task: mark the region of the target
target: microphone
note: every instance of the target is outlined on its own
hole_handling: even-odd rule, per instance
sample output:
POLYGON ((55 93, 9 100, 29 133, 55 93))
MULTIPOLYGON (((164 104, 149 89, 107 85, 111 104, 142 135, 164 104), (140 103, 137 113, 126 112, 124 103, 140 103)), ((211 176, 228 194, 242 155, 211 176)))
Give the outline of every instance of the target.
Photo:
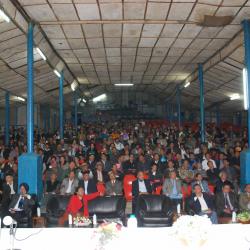
POLYGON ((17 225, 17 221, 16 221, 10 216, 5 216, 3 219, 3 224, 6 226, 10 226, 15 224, 16 225, 17 225))

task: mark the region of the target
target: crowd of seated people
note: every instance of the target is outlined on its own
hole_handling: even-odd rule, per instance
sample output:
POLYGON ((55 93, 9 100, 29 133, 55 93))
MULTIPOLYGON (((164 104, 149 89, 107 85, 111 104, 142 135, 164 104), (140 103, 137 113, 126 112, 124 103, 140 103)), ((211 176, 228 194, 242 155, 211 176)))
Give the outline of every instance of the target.
MULTIPOLYGON (((174 211, 179 203, 184 210, 187 205, 194 214, 207 214, 213 223, 217 223, 217 217, 230 217, 233 211, 250 211, 250 185, 246 185, 244 192, 239 189, 240 165, 239 155, 241 151, 247 148, 246 135, 246 130, 237 133, 230 128, 225 130, 210 126, 206 126, 206 143, 201 144, 199 131, 193 130, 189 126, 179 128, 173 124, 153 126, 144 122, 131 121, 123 122, 96 124, 84 124, 78 127, 77 133, 70 125, 65 128, 65 139, 60 139, 58 133, 46 134, 35 131, 35 142, 34 151, 41 156, 43 164, 43 180, 44 196, 52 194, 63 195, 71 195, 75 201, 77 197, 85 201, 90 194, 95 198, 97 194, 109 196, 125 194, 123 179, 129 175, 135 176, 132 183, 133 213, 137 213, 137 206, 139 195, 156 194, 162 194, 167 196, 171 201, 174 211)), ((0 154, 1 172, 0 189, 2 214, 7 214, 18 204, 17 191, 18 156, 27 151, 24 129, 12 130, 10 145, 0 145, 0 154)), ((68 209, 59 224, 63 225, 68 209)), ((71 209, 73 200, 67 208, 71 209)), ((28 188, 23 185, 21 190, 28 188)), ((79 207, 79 212, 83 208, 79 207)))

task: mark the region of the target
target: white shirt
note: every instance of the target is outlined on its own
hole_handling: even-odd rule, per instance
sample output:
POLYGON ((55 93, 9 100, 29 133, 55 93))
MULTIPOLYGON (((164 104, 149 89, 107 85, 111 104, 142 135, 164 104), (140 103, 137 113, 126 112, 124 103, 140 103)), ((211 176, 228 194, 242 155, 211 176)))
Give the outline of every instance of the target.
POLYGON ((12 184, 8 184, 10 187, 11 191, 11 195, 15 194, 15 192, 13 186, 13 182, 12 184))
POLYGON ((72 185, 74 180, 70 180, 69 178, 69 183, 67 188, 66 193, 71 193, 72 185))
POLYGON ((98 181, 103 182, 103 176, 101 171, 97 171, 97 179, 98 181))
POLYGON ((18 200, 14 208, 15 210, 20 208, 18 208, 19 203, 22 198, 22 196, 20 195, 18 200))
POLYGON ((84 181, 84 186, 85 194, 88 194, 87 189, 88 185, 88 181, 84 181))
POLYGON ((146 185, 145 187, 145 182, 143 181, 138 180, 139 184, 139 192, 143 192, 143 193, 147 192, 146 185))
MULTIPOLYGON (((209 168, 208 165, 207 166, 208 160, 206 159, 205 158, 202 162, 202 170, 203 168, 206 172, 209 168)), ((217 168, 214 160, 210 159, 209 162, 210 160, 213 164, 214 168, 217 168)))
POLYGON ((203 196, 202 194, 201 196, 197 197, 200 203, 201 207, 201 211, 205 211, 209 209, 203 196))

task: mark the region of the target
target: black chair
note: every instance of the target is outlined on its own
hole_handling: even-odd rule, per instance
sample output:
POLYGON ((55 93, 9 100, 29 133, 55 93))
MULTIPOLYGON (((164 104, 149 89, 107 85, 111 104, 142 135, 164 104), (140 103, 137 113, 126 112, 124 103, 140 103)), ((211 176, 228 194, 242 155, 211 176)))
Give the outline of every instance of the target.
POLYGON ((46 216, 47 224, 49 227, 53 227, 58 225, 58 221, 59 219, 65 212, 70 199, 70 196, 68 195, 50 195, 52 196, 48 199, 46 209, 46 216))
MULTIPOLYGON (((126 202, 124 197, 120 196, 112 196, 110 197, 99 197, 95 199, 88 202, 88 208, 90 216, 96 214, 98 223, 100 223, 104 220, 121 220, 123 223, 125 219, 125 214, 126 202)), ((48 200, 46 208, 47 212, 46 216, 47 222, 48 227, 54 227, 58 225, 58 220, 64 213, 69 202, 71 196, 61 195, 52 195, 48 200)))
POLYGON ((125 217, 126 201, 124 197, 122 196, 108 196, 106 197, 99 197, 95 199, 88 202, 88 207, 90 216, 92 216, 96 213, 98 223, 100 223, 104 221, 105 220, 121 220, 124 224, 125 222, 125 217))
POLYGON ((139 197, 138 204, 138 213, 137 217, 139 227, 167 227, 172 226, 173 220, 173 212, 171 206, 171 202, 169 198, 163 195, 142 195, 139 197))

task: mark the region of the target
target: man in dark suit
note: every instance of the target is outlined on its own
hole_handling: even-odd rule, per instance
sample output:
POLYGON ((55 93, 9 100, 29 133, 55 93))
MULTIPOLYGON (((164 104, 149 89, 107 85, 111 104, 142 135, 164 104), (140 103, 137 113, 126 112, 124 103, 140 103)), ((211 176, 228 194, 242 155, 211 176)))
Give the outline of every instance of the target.
POLYGON ((135 158, 133 154, 130 154, 129 159, 130 160, 125 161, 122 165, 122 167, 125 175, 126 174, 135 174, 137 166, 137 164, 135 158))
POLYGON ((216 214, 214 205, 212 197, 208 194, 204 192, 203 194, 202 189, 200 185, 199 184, 195 184, 193 188, 193 193, 188 202, 189 208, 196 214, 201 216, 206 215, 208 216, 213 224, 218 224, 217 214, 216 214))
POLYGON ((32 206, 34 206, 35 202, 28 193, 29 189, 29 188, 28 184, 24 183, 22 183, 21 185, 20 183, 19 189, 20 193, 19 194, 15 194, 12 198, 9 207, 9 211, 11 215, 17 222, 18 224, 24 217, 28 217, 29 221, 30 224, 31 222, 31 216, 32 206))
POLYGON ((96 184, 94 180, 90 179, 89 175, 89 171, 88 170, 83 172, 83 179, 79 181, 79 186, 83 187, 84 191, 85 194, 89 194, 97 192, 97 188, 96 184))
POLYGON ((140 170, 137 174, 137 180, 133 181, 132 186, 132 194, 133 198, 132 203, 132 212, 136 214, 137 216, 137 210, 138 206, 137 206, 139 199, 140 195, 144 195, 151 194, 152 192, 152 188, 150 184, 149 180, 145 180, 144 177, 144 173, 141 171, 140 170))
POLYGON ((105 190, 106 195, 112 196, 115 195, 122 195, 123 193, 122 187, 122 183, 120 181, 116 180, 116 176, 110 171, 109 174, 110 182, 109 180, 106 184, 106 192, 105 190))
POLYGON ((17 183, 15 182, 14 181, 12 174, 7 174, 5 178, 5 183, 3 183, 2 190, 2 216, 6 215, 8 212, 9 206, 12 198, 17 192, 17 183))
POLYGON ((227 182, 223 184, 222 192, 216 194, 216 204, 217 212, 218 216, 225 217, 231 217, 233 212, 236 212, 238 209, 238 201, 237 197, 235 193, 231 191, 231 185, 227 182))

